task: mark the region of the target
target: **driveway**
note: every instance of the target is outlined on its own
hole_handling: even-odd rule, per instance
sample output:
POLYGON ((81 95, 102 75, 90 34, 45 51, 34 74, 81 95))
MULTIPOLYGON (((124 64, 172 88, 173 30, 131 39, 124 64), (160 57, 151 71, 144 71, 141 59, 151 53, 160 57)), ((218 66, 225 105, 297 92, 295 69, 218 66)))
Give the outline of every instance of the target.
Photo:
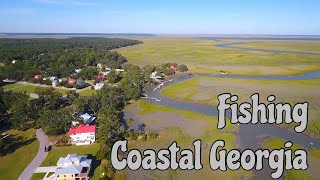
POLYGON ((19 177, 18 180, 29 180, 34 172, 41 164, 45 159, 49 153, 44 151, 44 147, 49 144, 48 138, 45 134, 41 129, 37 129, 36 134, 40 144, 37 155, 35 157, 29 165, 27 166, 19 177))

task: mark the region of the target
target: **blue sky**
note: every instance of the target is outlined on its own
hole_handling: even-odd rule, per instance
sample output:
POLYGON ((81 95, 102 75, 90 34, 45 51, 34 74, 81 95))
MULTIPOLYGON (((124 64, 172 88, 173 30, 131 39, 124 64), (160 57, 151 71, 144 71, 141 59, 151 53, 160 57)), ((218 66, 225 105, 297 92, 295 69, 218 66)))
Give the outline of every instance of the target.
POLYGON ((45 32, 62 33, 66 32, 71 33, 160 33, 177 34, 181 33, 186 34, 292 34, 290 35, 302 34, 309 35, 320 34, 320 1, 316 0, 1 0, 0 5, 0 32, 45 32))

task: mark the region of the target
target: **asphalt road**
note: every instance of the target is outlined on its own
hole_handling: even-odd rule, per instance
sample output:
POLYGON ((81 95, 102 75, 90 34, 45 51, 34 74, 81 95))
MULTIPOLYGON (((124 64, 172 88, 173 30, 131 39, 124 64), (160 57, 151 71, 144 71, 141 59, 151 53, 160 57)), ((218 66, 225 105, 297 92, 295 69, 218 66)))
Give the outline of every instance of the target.
POLYGON ((40 144, 37 155, 35 157, 32 161, 24 170, 19 177, 18 180, 29 180, 31 177, 36 168, 38 168, 45 159, 49 153, 44 151, 44 147, 47 145, 49 145, 48 137, 41 129, 37 129, 36 134, 40 144))

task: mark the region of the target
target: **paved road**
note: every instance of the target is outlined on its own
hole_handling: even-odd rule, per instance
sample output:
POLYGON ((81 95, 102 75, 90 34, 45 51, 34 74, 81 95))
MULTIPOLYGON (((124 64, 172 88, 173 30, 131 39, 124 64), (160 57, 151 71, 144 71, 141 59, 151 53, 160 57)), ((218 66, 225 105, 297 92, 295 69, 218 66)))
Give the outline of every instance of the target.
MULTIPOLYGON (((87 87, 82 89, 75 89, 63 87, 54 87, 50 85, 39 84, 24 82, 26 81, 20 81, 16 82, 17 84, 26 85, 30 85, 42 87, 52 87, 56 89, 70 90, 74 90, 78 93, 80 93, 82 91, 90 88, 90 86, 87 87)), ((12 89, 14 89, 13 87, 12 89)), ((11 90, 10 88, 9 90, 11 90)))
POLYGON ((44 147, 49 144, 48 138, 45 134, 41 129, 36 130, 36 134, 40 144, 37 155, 35 157, 32 161, 25 169, 19 177, 18 180, 29 180, 31 177, 33 173, 41 164, 45 159, 48 154, 49 153, 44 151, 44 147))

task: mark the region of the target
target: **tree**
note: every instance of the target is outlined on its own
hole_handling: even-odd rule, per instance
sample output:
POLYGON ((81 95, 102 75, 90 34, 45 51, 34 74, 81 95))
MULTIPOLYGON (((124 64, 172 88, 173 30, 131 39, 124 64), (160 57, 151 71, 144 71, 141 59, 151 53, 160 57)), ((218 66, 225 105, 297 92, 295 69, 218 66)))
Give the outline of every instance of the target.
POLYGON ((180 72, 184 72, 188 71, 188 67, 184 64, 180 64, 178 67, 178 68, 180 72))
POLYGON ((117 83, 119 81, 119 77, 115 71, 113 70, 111 70, 107 77, 108 82, 111 83, 117 83))
POLYGON ((70 102, 71 103, 75 102, 73 101, 76 100, 78 97, 79 99, 79 93, 75 92, 77 91, 71 90, 73 91, 67 91, 67 97, 70 102))
POLYGON ((39 98, 35 100, 37 105, 40 107, 45 107, 52 110, 56 110, 59 108, 62 103, 61 101, 62 95, 60 92, 55 91, 55 89, 53 88, 44 88, 38 87, 35 89, 35 93, 38 94, 39 98))
POLYGON ((77 77, 79 77, 83 79, 88 79, 90 80, 94 78, 96 74, 97 76, 98 72, 96 68, 92 68, 86 67, 87 68, 84 68, 80 71, 81 72, 77 74, 77 77))
POLYGON ((169 76, 174 74, 174 71, 172 69, 166 68, 168 69, 164 69, 163 72, 166 76, 169 76))
POLYGON ((34 120, 37 116, 37 110, 33 108, 31 101, 30 102, 29 97, 26 93, 22 92, 14 92, 8 91, 10 92, 2 92, 0 93, 1 99, 0 106, 2 106, 2 112, 1 116, 3 116, 8 113, 9 117, 8 121, 12 126, 12 128, 16 129, 23 130, 27 129, 29 126, 27 125, 31 125, 30 122, 34 120))
POLYGON ((44 109, 40 114, 40 116, 37 123, 44 130, 46 134, 51 135, 58 135, 63 134, 67 132, 69 128, 71 123, 72 117, 71 113, 68 111, 63 109, 59 110, 50 110, 44 109))
POLYGON ((124 92, 125 99, 128 101, 132 99, 137 100, 141 96, 142 90, 139 86, 134 84, 127 78, 123 78, 119 83, 119 88, 121 88, 124 92))

